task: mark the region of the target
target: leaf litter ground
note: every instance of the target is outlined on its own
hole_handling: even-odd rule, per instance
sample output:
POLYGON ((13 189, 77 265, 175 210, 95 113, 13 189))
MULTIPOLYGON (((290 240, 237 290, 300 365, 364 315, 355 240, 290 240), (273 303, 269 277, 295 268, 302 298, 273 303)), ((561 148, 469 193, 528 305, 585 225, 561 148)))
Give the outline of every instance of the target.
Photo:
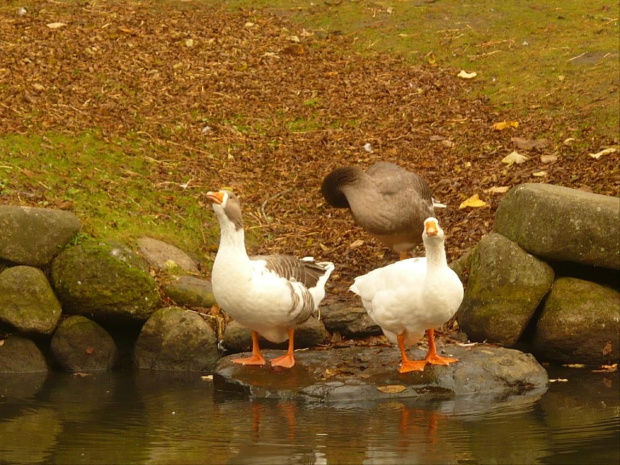
MULTIPOLYGON (((493 228, 493 215, 506 188, 525 182, 546 182, 613 196, 619 193, 618 153, 595 159, 587 155, 619 143, 597 134, 596 128, 580 129, 578 122, 500 113, 479 95, 476 81, 457 78, 458 70, 414 65, 398 57, 375 53, 360 54, 352 50, 350 37, 305 30, 281 17, 253 11, 230 11, 196 1, 168 2, 68 2, 35 0, 28 3, 27 13, 20 16, 16 2, 0 8, 0 81, 0 134, 42 135, 59 132, 75 136, 94 130, 101 139, 127 147, 127 155, 151 159, 155 165, 149 176, 155 196, 162 185, 185 183, 175 195, 190 196, 205 207, 205 229, 216 227, 203 193, 228 185, 242 196, 247 230, 257 239, 250 248, 251 253, 289 253, 333 261, 338 265, 330 289, 341 298, 350 298, 346 290, 354 277, 398 258, 354 225, 349 213, 326 206, 319 191, 322 178, 336 166, 354 164, 366 167, 377 161, 391 161, 420 174, 430 183, 436 198, 449 207, 436 212, 447 234, 448 257, 455 260, 493 228), (529 157, 525 163, 507 165, 501 160, 515 150, 529 157), (477 194, 486 206, 458 209, 462 202, 477 194), (493 129, 494 123, 516 121, 504 130, 493 129), (141 150, 131 149, 137 141, 141 150)), ((57 205, 53 191, 29 197, 0 192, 0 203, 40 205, 42 197, 57 205)), ((201 252, 212 259, 217 245, 207 238, 201 252)), ((174 210, 175 198, 171 195, 167 205, 174 210)))

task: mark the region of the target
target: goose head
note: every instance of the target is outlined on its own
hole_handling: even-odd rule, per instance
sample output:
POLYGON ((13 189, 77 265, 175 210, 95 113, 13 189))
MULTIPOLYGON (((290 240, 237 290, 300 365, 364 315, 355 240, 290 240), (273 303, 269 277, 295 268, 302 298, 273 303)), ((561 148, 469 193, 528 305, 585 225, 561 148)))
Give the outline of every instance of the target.
POLYGON ((230 225, 234 226, 235 230, 243 229, 243 222, 240 202, 237 196, 232 192, 224 190, 216 191, 209 191, 206 196, 211 204, 221 226, 230 225))
POLYGON ((433 217, 428 217, 424 222, 424 230, 422 236, 425 244, 443 242, 445 236, 442 228, 441 228, 437 219, 433 217))

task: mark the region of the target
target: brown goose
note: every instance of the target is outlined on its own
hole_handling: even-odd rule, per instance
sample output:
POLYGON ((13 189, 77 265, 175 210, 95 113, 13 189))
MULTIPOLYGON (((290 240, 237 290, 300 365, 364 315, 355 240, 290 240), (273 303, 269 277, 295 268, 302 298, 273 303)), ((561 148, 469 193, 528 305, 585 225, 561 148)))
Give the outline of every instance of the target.
POLYGON ((379 162, 369 167, 366 171, 354 166, 336 168, 324 178, 321 189, 324 198, 332 206, 338 208, 349 208, 356 223, 387 246, 400 254, 401 259, 407 258, 409 251, 422 242, 425 218, 434 217, 434 205, 429 186, 424 179, 415 173, 406 170, 393 163, 379 162))
POLYGON ((211 203, 220 225, 220 244, 212 270, 212 283, 214 295, 218 303, 234 320, 251 329, 253 345, 251 357, 232 360, 245 365, 264 365, 265 361, 260 351, 258 339, 259 334, 271 341, 277 343, 289 340, 288 350, 286 354, 271 361, 271 365, 289 368, 294 365, 294 332, 296 325, 303 323, 316 311, 325 294, 324 287, 335 266, 329 262, 316 262, 310 257, 299 259, 290 255, 248 256, 245 246, 242 216, 240 202, 231 191, 207 192, 207 198, 211 203))

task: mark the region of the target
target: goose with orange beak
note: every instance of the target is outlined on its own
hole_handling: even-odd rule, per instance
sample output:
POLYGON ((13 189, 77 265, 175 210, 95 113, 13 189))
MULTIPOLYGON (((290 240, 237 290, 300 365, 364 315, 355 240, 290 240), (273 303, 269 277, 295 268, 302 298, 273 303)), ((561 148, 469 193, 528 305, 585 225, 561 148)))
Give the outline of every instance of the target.
POLYGON ((312 257, 298 258, 288 255, 248 256, 245 245, 243 221, 240 201, 234 193, 221 190, 207 193, 207 198, 211 203, 220 226, 220 243, 212 271, 212 285, 215 298, 220 307, 234 320, 252 330, 252 356, 245 358, 234 359, 233 362, 248 365, 265 365, 265 361, 259 347, 259 334, 275 344, 289 340, 288 350, 285 355, 271 360, 271 365, 289 368, 295 365, 294 352, 294 328, 308 319, 318 308, 325 295, 325 285, 334 268, 332 262, 315 262, 312 257))
POLYGON ((445 237, 437 219, 431 216, 424 221, 423 241, 427 257, 402 260, 395 263, 372 271, 356 278, 350 290, 360 296, 365 309, 374 321, 379 325, 390 342, 398 345, 402 360, 399 372, 423 371, 427 364, 446 365, 458 361, 457 359, 438 356, 434 338, 434 329, 445 323, 453 317, 462 302, 464 294, 463 285, 455 272, 448 267, 444 244, 445 237), (430 345, 425 360, 410 360, 406 353, 406 347, 415 343, 423 337, 426 331, 430 345))

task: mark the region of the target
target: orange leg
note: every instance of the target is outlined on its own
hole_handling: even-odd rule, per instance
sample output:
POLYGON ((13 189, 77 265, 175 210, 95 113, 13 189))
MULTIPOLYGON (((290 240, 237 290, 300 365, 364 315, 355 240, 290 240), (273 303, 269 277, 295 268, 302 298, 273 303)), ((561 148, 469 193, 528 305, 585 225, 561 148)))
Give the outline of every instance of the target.
POLYGON ((458 359, 445 357, 440 357, 437 353, 434 338, 434 329, 428 329, 427 333, 429 341, 429 349, 426 356, 425 360, 430 364, 439 365, 447 365, 458 361, 458 359))
POLYGON ((414 361, 409 360, 407 356, 405 351, 404 340, 404 333, 400 333, 397 337, 399 347, 401 354, 402 361, 401 366, 398 371, 401 373, 405 373, 413 371, 423 371, 426 364, 428 360, 414 361))
POLYGON ((288 329, 289 340, 288 349, 286 354, 280 357, 275 358, 271 360, 271 366, 280 366, 286 368, 291 368, 295 365, 294 354, 294 329, 288 329))
POLYGON ((246 365, 263 365, 266 363, 260 351, 258 339, 259 335, 256 331, 252 330, 252 343, 253 341, 252 350, 252 356, 247 358, 233 359, 231 362, 246 365))
POLYGON ((399 258, 400 260, 404 260, 409 258, 409 253, 406 251, 404 251, 399 253, 399 258))

